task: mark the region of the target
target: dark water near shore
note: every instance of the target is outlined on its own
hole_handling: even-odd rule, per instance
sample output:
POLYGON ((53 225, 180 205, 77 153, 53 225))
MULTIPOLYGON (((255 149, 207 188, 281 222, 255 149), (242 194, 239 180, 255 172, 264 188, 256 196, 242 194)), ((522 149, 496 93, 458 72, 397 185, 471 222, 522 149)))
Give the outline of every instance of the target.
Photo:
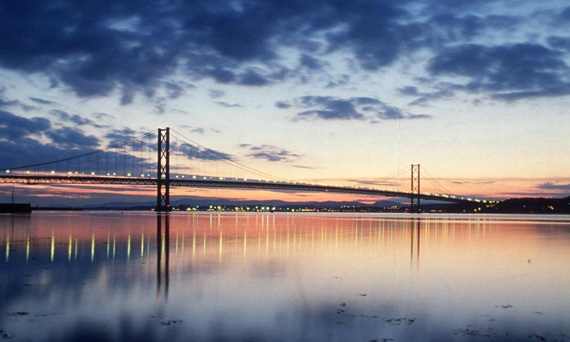
POLYGON ((570 216, 449 216, 296 214, 172 213, 167 217, 149 213, 90 212, 38 212, 31 215, 0 215, 0 339, 19 341, 226 341, 504 341, 570 341, 570 216))

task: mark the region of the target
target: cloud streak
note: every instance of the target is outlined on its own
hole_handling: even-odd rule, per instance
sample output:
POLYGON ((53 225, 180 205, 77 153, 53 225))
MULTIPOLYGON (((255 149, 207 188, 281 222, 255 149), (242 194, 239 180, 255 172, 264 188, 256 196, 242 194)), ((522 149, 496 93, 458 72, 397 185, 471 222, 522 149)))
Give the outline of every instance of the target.
POLYGON ((368 97, 354 97, 345 99, 331 96, 304 96, 288 101, 276 101, 275 106, 280 109, 287 109, 292 107, 301 109, 292 120, 297 121, 312 119, 325 120, 369 120, 373 122, 379 120, 408 119, 429 118, 429 115, 417 114, 406 114, 401 109, 389 105, 377 99, 368 97))
POLYGON ((256 159, 261 159, 266 160, 272 162, 288 162, 295 161, 302 157, 301 155, 295 154, 287 150, 279 148, 275 146, 271 145, 267 145, 255 146, 248 144, 241 144, 240 147, 245 148, 251 152, 246 156, 252 157, 256 159))
POLYGON ((570 183, 568 184, 557 184, 550 182, 545 182, 547 183, 540 184, 536 187, 539 189, 548 190, 557 190, 566 191, 566 192, 570 191, 570 183))
POLYGON ((225 153, 218 151, 206 148, 200 147, 196 147, 192 145, 185 143, 179 144, 173 144, 172 148, 177 151, 178 151, 184 156, 191 160, 214 161, 233 161, 235 158, 230 154, 225 153))

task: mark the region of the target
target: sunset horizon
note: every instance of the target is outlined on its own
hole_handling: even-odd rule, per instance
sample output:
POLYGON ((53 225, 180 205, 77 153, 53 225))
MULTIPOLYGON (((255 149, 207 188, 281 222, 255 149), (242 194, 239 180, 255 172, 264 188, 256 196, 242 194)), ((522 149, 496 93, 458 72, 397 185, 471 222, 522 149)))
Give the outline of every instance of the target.
MULTIPOLYGON (((99 150, 122 155, 132 149, 133 170, 111 170, 133 176, 156 160, 156 128, 172 128, 176 135, 172 145, 172 163, 189 175, 235 178, 253 178, 252 173, 294 182, 410 190, 410 165, 421 165, 421 192, 499 199, 518 197, 564 197, 570 195, 570 114, 570 36, 567 29, 570 18, 570 7, 564 0, 483 2, 477 1, 327 1, 197 1, 173 4, 149 2, 104 4, 88 1, 77 4, 63 0, 53 4, 31 1, 1 4, 0 50, 0 172, 5 175, 11 168, 67 160, 99 150)), ((127 196, 147 195, 147 189, 15 184, 18 199, 44 205, 52 204, 99 203, 127 196)), ((312 193, 264 193, 231 191, 231 198, 266 199, 327 199, 332 195, 312 193)), ((193 194, 224 198, 228 190, 175 189, 172 196, 193 194)), ((0 201, 11 202, 13 184, 0 184, 0 201)), ((338 198, 371 202, 373 198, 351 195, 333 195, 338 198)), ((61 172, 82 172, 73 165, 60 164, 61 172)), ((84 172, 104 175, 98 167, 84 172)))

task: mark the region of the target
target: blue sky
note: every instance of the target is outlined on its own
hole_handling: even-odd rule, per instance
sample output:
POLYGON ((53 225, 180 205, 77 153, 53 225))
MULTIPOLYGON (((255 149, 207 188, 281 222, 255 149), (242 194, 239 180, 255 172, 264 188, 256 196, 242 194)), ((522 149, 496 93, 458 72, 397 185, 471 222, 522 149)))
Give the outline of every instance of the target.
POLYGON ((230 155, 231 159, 281 178, 326 183, 388 185, 408 189, 409 165, 420 163, 426 175, 451 192, 469 195, 504 197, 533 195, 562 196, 570 193, 570 114, 570 6, 567 1, 480 1, 476 0, 390 1, 284 1, 280 0, 246 1, 3 1, 0 9, 0 168, 43 162, 107 146, 159 127, 169 126, 209 148, 230 155), (398 174, 403 178, 386 181, 386 177, 398 174))

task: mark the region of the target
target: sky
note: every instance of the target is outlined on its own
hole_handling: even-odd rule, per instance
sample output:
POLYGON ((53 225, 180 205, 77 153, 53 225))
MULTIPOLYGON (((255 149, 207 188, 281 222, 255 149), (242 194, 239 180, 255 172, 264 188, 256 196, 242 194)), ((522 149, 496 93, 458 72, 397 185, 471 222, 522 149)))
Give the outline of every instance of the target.
MULTIPOLYGON (((59 159, 106 147, 161 127, 170 127, 180 134, 243 165, 283 179, 316 183, 410 189, 410 164, 421 164, 422 190, 491 198, 534 196, 562 197, 570 194, 570 46, 570 4, 564 0, 529 1, 525 0, 373 0, 143 1, 20 1, 1 1, 0 7, 0 170, 59 159)), ((104 201, 105 192, 91 187, 17 187, 20 198, 35 203, 104 201)), ((180 189, 177 194, 246 198, 327 199, 325 195, 180 189)), ((144 194, 153 192, 118 189, 109 190, 117 195, 144 194)), ((8 200, 12 187, 0 187, 2 197, 8 200)))

